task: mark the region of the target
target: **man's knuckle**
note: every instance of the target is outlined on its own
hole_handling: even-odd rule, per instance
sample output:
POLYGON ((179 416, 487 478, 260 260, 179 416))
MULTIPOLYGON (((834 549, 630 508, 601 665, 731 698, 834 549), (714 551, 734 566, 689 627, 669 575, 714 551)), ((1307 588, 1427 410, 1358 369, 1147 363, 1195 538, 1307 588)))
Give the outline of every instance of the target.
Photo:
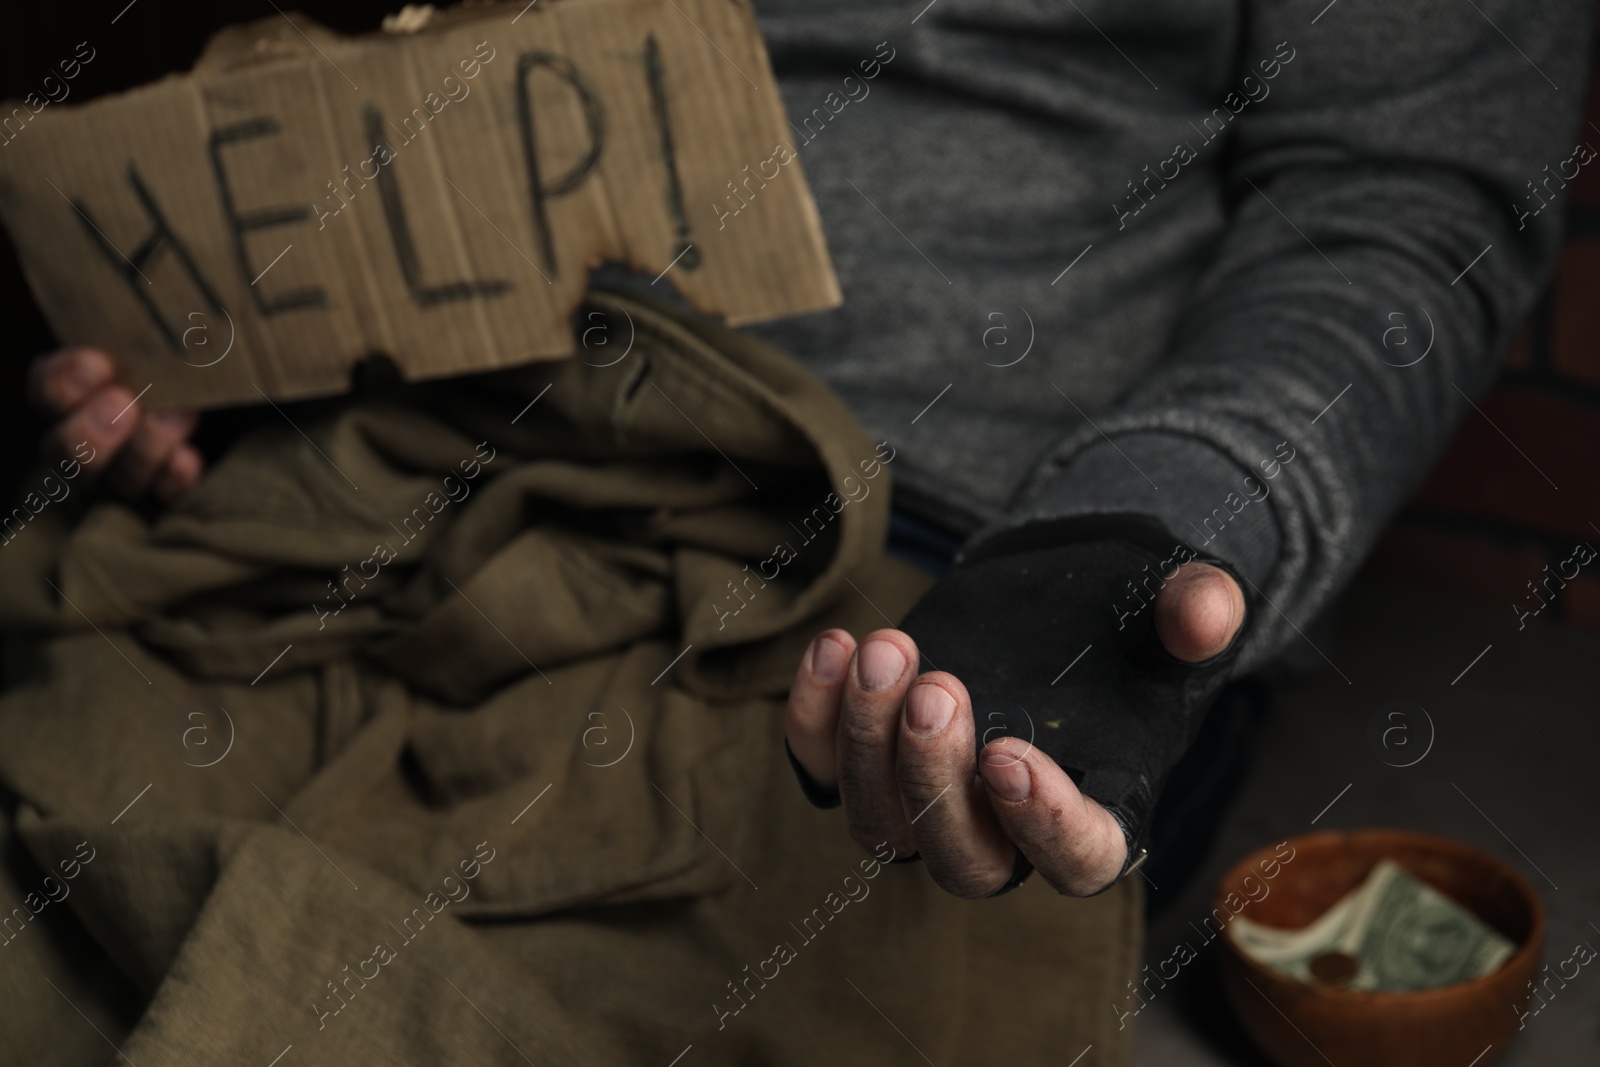
POLYGON ((924 803, 930 803, 950 787, 950 782, 931 770, 902 760, 897 767, 897 781, 901 791, 907 800, 924 803))
POLYGON ((1054 856, 1055 862, 1040 867, 1041 872, 1051 886, 1064 896, 1085 897, 1097 893, 1114 880, 1121 866, 1120 860, 1107 848, 1080 844, 1074 847, 1060 848, 1049 854, 1054 856))
POLYGON ((937 885, 946 892, 961 899, 979 900, 993 895, 1009 881, 1011 870, 975 864, 950 867, 930 868, 930 873, 937 885))
POLYGON ((1045 875, 1047 883, 1061 895, 1076 898, 1091 896, 1101 886, 1092 883, 1079 872, 1069 874, 1059 871, 1045 875))
POLYGON ((871 716, 858 709, 846 708, 841 720, 840 738, 846 750, 859 754, 878 753, 884 748, 889 739, 888 730, 871 716))
POLYGON ((849 831, 851 839, 860 847, 870 853, 877 853, 886 841, 898 856, 908 856, 916 852, 914 843, 900 835, 898 831, 854 817, 849 820, 849 831))

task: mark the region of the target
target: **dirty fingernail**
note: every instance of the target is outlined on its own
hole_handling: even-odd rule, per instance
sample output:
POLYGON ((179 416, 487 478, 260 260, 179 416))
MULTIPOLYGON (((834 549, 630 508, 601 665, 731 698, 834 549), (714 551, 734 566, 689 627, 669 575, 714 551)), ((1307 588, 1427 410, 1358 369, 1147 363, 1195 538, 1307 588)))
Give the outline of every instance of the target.
POLYGON ((862 688, 869 691, 886 689, 897 681, 903 672, 906 664, 905 656, 895 644, 886 640, 868 641, 861 651, 858 667, 858 676, 862 688))
POLYGON ((930 737, 938 733, 950 722, 956 703, 953 697, 941 686, 929 683, 915 686, 908 693, 906 705, 906 720, 911 729, 917 734, 930 737))
POLYGON ((982 775, 989 788, 1003 799, 1015 802, 1026 800, 1031 790, 1031 776, 1026 762, 1001 752, 991 752, 984 756, 982 762, 982 775))
POLYGON ((817 681, 826 684, 833 684, 842 677, 849 661, 849 651, 838 641, 828 636, 824 635, 817 638, 811 646, 810 663, 810 672, 817 681))

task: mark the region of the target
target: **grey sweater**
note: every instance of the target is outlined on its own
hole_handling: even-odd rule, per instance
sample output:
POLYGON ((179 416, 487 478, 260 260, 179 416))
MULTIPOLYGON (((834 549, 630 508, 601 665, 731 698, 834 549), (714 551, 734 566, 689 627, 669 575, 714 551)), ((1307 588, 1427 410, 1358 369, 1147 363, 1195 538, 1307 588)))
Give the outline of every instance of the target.
POLYGON ((913 0, 757 0, 756 7, 846 297, 841 309, 757 328, 808 364, 896 449, 897 507, 964 537, 1043 517, 1126 510, 1155 516, 1196 548, 1232 562, 1267 599, 1242 653, 1255 666, 1296 636, 1351 575, 1388 518, 1414 490, 1497 370, 1501 352, 1544 281, 1560 241, 1562 187, 1593 153, 1576 152, 1592 3, 1587 0, 1292 0, 913 0))

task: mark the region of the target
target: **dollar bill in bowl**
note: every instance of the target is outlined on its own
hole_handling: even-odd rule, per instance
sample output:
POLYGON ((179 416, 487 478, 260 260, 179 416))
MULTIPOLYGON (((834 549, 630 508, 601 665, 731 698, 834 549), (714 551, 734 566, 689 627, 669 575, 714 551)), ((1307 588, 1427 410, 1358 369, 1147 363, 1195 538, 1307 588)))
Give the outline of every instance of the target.
POLYGON ((1406 872, 1397 862, 1383 859, 1365 879, 1307 927, 1289 929, 1273 927, 1239 916, 1229 926, 1236 947, 1258 962, 1297 979, 1361 991, 1406 992, 1449 986, 1494 972, 1514 953, 1516 946, 1461 905, 1406 872))

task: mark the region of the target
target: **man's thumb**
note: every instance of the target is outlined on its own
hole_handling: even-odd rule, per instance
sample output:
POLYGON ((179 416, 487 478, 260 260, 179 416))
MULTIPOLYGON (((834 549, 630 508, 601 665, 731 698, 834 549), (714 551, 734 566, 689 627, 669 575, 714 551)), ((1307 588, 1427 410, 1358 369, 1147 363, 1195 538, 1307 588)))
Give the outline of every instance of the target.
POLYGON ((1206 563, 1192 562, 1182 566, 1157 594, 1154 609, 1154 620, 1158 636, 1166 650, 1180 660, 1193 663, 1209 659, 1226 649, 1240 628, 1245 614, 1244 596, 1237 582, 1225 571, 1206 563))

